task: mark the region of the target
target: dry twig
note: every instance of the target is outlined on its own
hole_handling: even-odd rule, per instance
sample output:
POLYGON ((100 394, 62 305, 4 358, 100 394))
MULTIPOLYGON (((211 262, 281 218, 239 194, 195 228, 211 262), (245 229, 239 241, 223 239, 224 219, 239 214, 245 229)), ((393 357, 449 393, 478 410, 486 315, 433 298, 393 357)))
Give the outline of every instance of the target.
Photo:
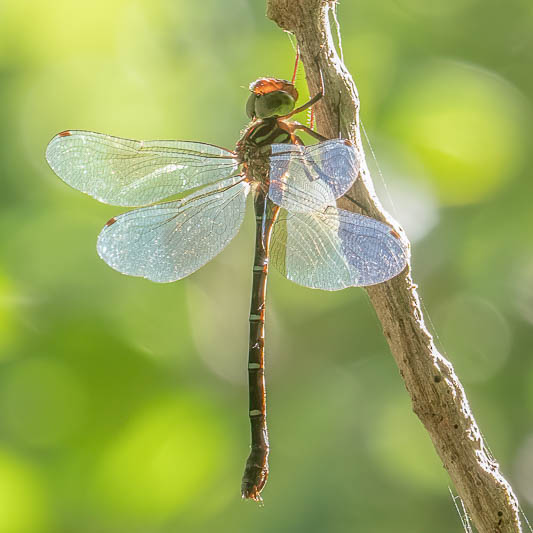
MULTIPOLYGON (((409 267, 401 274, 388 282, 366 288, 412 401, 413 409, 423 423, 475 526, 480 533, 515 533, 521 531, 517 500, 509 484, 500 473, 499 467, 488 451, 470 408, 463 388, 451 364, 437 350, 425 325, 415 285, 409 267)), ((335 9, 335 0, 267 0, 267 15, 283 29, 295 35, 304 64, 311 95, 319 92, 321 72, 324 80, 325 96, 316 106, 317 123, 320 133, 331 138, 341 136, 354 140, 363 155, 363 151, 359 130, 359 100, 353 79, 338 56, 333 41, 330 28, 330 12, 335 9)), ((367 167, 363 162, 360 176, 349 193, 370 217, 398 226, 384 211, 376 197, 367 167)), ((355 203, 342 199, 339 206, 351 210, 357 210, 355 203)))

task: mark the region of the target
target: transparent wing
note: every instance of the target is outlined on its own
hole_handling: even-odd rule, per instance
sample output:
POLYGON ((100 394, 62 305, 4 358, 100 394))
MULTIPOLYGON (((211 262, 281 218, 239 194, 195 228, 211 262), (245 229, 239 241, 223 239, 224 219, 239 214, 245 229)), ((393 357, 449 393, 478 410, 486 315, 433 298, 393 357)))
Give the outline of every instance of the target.
POLYGON ((181 200, 163 203, 127 212, 110 220, 99 235, 97 249, 100 257, 113 268, 125 274, 143 277, 158 282, 169 282, 184 278, 204 265, 219 253, 233 238, 240 228, 245 211, 245 202, 250 186, 241 179, 231 178, 194 193, 181 200))
POLYGON ((92 196, 103 203, 124 206, 140 206, 149 204, 189 190, 227 178, 237 173, 238 164, 233 153, 213 145, 183 141, 135 141, 87 131, 65 131, 55 136, 50 142, 46 151, 46 159, 56 174, 69 185, 92 196))
POLYGON ((292 212, 308 212, 317 210, 327 205, 335 205, 335 200, 344 194, 354 182, 359 172, 360 162, 358 151, 349 141, 341 139, 333 139, 309 146, 305 146, 286 144, 273 144, 270 159, 270 176, 269 197, 276 204, 292 212))
POLYGON ((367 286, 385 281, 395 276, 404 269, 407 259, 407 250, 390 227, 371 218, 334 207, 327 207, 321 212, 301 213, 281 212, 274 228, 270 255, 271 261, 281 273, 291 281, 307 287, 328 290, 337 290, 352 286, 367 286))

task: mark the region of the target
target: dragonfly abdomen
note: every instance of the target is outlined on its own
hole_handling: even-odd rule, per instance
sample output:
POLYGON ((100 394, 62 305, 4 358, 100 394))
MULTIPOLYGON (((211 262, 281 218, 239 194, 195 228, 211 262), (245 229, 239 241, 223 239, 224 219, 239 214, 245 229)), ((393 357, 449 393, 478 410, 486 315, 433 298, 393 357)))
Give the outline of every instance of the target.
POLYGON ((272 230, 280 209, 269 200, 266 192, 262 187, 255 191, 254 206, 256 218, 256 243, 253 267, 253 283, 249 322, 250 328, 248 369, 249 383, 249 414, 251 426, 251 451, 247 461, 242 482, 242 497, 260 501, 260 493, 266 482, 268 475, 268 462, 269 446, 266 419, 266 397, 264 367, 264 339, 266 292, 269 249, 272 230))

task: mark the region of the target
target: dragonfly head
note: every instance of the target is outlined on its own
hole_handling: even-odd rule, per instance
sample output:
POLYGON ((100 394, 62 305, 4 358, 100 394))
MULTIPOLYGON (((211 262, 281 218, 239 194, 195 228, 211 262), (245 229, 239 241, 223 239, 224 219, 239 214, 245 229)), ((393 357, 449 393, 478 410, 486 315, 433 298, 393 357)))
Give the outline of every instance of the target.
POLYGON ((260 78, 250 85, 251 94, 246 105, 246 110, 247 114, 251 119, 258 118, 262 119, 279 116, 284 116, 292 111, 298 98, 298 92, 292 83, 286 80, 271 78, 260 78))

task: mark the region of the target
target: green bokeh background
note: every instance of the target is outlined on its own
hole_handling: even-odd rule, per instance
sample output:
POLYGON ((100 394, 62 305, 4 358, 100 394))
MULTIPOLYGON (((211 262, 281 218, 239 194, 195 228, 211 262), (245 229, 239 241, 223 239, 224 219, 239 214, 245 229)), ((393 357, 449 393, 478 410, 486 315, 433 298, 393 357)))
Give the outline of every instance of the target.
MULTIPOLYGON (((244 111, 248 83, 263 74, 290 78, 295 54, 287 37, 264 17, 264 1, 106 0, 0 1, 0 533, 324 532, 369 531, 442 532, 463 530, 448 488, 449 480, 416 417, 364 291, 355 288, 331 294, 298 287, 273 272, 270 283, 267 340, 271 471, 263 508, 239 499, 240 478, 248 449, 246 370, 248 309, 253 249, 253 220, 249 211, 242 231, 226 251, 189 279, 163 286, 117 274, 96 257, 95 239, 104 222, 121 211, 73 191, 55 177, 44 161, 45 145, 58 130, 88 129, 131 138, 200 140, 232 148, 246 122, 244 111)), ((345 60, 359 86, 363 121, 377 158, 368 156, 380 198, 405 227, 413 242, 414 275, 439 346, 456 367, 486 439, 529 516, 533 515, 533 184, 530 168, 533 69, 533 4, 528 0, 403 0, 372 2, 344 0, 338 8, 345 60)))

